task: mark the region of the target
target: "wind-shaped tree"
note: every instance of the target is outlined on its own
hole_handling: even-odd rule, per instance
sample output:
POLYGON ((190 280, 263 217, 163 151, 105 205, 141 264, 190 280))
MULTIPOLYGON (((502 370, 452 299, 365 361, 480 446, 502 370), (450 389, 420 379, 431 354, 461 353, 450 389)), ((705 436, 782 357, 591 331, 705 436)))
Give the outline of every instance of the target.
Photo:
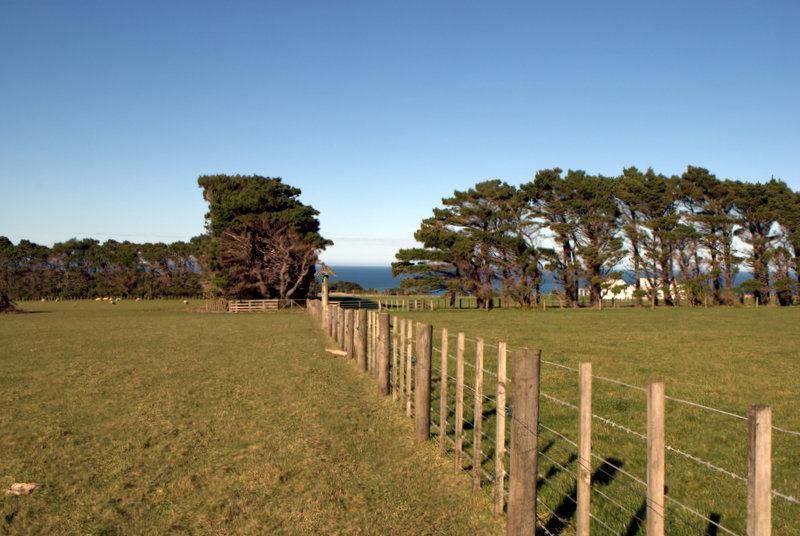
POLYGON ((300 189, 284 184, 281 179, 258 176, 207 175, 199 177, 198 182, 209 205, 209 211, 206 216, 207 228, 211 237, 209 243, 208 266, 213 275, 213 282, 222 294, 233 297, 272 298, 286 299, 305 296, 314 274, 318 253, 331 243, 319 234, 318 212, 314 208, 299 201, 300 189))

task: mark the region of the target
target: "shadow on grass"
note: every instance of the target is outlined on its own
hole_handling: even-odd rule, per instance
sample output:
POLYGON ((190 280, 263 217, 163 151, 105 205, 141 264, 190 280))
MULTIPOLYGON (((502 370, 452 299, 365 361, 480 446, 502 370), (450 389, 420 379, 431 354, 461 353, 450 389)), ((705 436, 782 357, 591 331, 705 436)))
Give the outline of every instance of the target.
MULTIPOLYGON (((636 536, 640 534, 645 534, 645 530, 647 510, 647 502, 645 497, 640 505, 631 519, 623 536, 636 536)), ((718 525, 721 520, 721 514, 713 512, 708 515, 709 521, 703 534, 706 536, 718 536, 719 530, 718 525)), ((665 487, 665 496, 668 492, 668 487, 665 487)))
MULTIPOLYGON (((565 522, 574 516, 577 506, 577 487, 573 486, 571 490, 553 510, 554 515, 550 519, 545 526, 545 531, 554 534, 562 534, 567 525, 565 522)), ((591 478, 592 485, 607 486, 615 479, 619 468, 623 466, 623 461, 612 457, 604 460, 602 465, 595 471, 591 478)), ((574 462, 578 457, 573 454, 568 463, 574 462)), ((553 474, 558 474, 559 470, 553 474)), ((549 477, 545 475, 545 480, 549 477)))
POLYGON ((718 513, 709 513, 709 522, 706 529, 705 536, 718 536, 719 529, 717 525, 720 523, 722 515, 718 513))

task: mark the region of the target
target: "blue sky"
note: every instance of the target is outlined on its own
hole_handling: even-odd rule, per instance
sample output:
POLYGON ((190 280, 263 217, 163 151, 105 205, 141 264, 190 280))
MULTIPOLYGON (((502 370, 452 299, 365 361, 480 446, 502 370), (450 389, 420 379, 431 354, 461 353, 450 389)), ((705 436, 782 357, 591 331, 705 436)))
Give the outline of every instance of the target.
POLYGON ((4 1, 0 11, 0 235, 49 244, 75 236, 156 241, 183 239, 202 232, 205 207, 195 180, 202 173, 253 173, 280 177, 304 190, 302 199, 320 209, 323 234, 337 242, 322 258, 333 264, 387 264, 397 248, 408 244, 419 222, 442 197, 490 177, 517 183, 530 179, 536 169, 555 166, 612 174, 631 164, 677 174, 688 164, 706 166, 721 177, 757 180, 777 176, 800 190, 800 2, 593 2, 589 3, 387 2, 81 2, 4 1))

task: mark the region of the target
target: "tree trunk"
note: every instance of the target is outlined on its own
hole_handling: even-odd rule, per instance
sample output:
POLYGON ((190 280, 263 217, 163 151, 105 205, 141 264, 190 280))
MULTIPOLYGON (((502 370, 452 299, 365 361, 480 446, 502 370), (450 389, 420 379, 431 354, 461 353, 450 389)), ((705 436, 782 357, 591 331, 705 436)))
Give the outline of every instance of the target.
POLYGON ((713 297, 715 304, 719 304, 723 303, 721 294, 720 275, 720 265, 717 256, 717 252, 713 249, 711 249, 710 258, 710 262, 712 274, 711 288, 713 297))
POLYGON ((13 311, 15 308, 13 304, 5 290, 0 290, 0 313, 13 311))
POLYGON ((671 285, 669 265, 671 263, 671 259, 662 259, 661 274, 661 287, 664 304, 671 306, 674 306, 674 302, 671 293, 671 285))
POLYGON ((764 260, 766 256, 766 248, 761 244, 757 243, 753 245, 753 278, 761 285, 754 292, 754 296, 758 299, 760 304, 765 305, 769 303, 769 273, 768 266, 764 260))
POLYGON ((641 276, 640 257, 638 249, 638 242, 632 241, 632 255, 633 259, 635 280, 634 285, 635 290, 634 295, 634 305, 637 307, 643 307, 642 297, 640 296, 641 288, 641 284, 640 280, 641 276))
POLYGON ((800 303, 800 245, 792 245, 791 250, 793 254, 793 267, 797 284, 795 288, 796 294, 795 298, 799 305, 800 303))

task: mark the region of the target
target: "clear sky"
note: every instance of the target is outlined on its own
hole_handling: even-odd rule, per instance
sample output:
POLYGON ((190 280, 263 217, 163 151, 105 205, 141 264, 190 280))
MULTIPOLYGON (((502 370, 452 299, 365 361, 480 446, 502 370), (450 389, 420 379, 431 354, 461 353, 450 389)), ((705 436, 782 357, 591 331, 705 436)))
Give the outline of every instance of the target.
POLYGON ((397 248, 408 244, 419 222, 444 195, 491 177, 517 183, 530 179, 536 169, 555 166, 612 174, 631 164, 677 174, 688 164, 706 166, 721 177, 761 181, 775 175, 800 190, 800 2, 483 2, 169 2, 10 1, 0 1, 0 235, 48 244, 75 236, 156 241, 186 239, 202 232, 205 206, 195 180, 202 173, 252 173, 280 177, 303 190, 302 200, 320 209, 323 234, 337 243, 322 257, 331 264, 388 264, 397 248))

